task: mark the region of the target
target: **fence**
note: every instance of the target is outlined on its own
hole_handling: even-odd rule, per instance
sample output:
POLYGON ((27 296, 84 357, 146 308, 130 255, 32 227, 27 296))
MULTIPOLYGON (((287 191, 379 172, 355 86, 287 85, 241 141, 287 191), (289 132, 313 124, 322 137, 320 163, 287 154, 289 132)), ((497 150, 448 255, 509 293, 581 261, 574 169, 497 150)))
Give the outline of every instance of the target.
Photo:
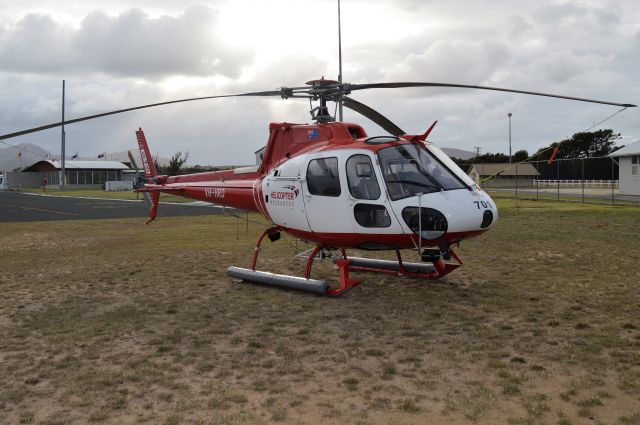
POLYGON ((632 180, 628 179, 631 173, 625 169, 625 162, 621 167, 617 161, 608 157, 584 158, 555 160, 550 164, 546 161, 534 161, 526 163, 532 165, 537 175, 531 175, 532 171, 531 167, 510 165, 505 172, 506 176, 499 176, 481 183, 482 187, 494 196, 501 197, 511 197, 533 199, 548 199, 560 201, 570 201, 588 203, 600 203, 614 205, 635 205, 640 206, 640 178, 632 180), (518 173, 520 169, 528 171, 526 175, 518 173))
POLYGON ((550 187, 556 187, 559 185, 563 188, 571 188, 582 187, 591 188, 610 189, 611 187, 618 188, 618 180, 581 180, 577 179, 561 180, 547 180, 533 179, 533 185, 541 188, 550 187))
MULTIPOLYGON (((128 176, 124 174, 119 170, 69 170, 65 171, 66 181, 67 188, 102 188, 107 181, 114 181, 129 180, 128 176)), ((32 188, 36 188, 41 187, 45 178, 47 181, 47 186, 55 187, 59 187, 60 172, 55 171, 51 172, 6 172, 6 181, 7 187, 11 189, 32 188)))

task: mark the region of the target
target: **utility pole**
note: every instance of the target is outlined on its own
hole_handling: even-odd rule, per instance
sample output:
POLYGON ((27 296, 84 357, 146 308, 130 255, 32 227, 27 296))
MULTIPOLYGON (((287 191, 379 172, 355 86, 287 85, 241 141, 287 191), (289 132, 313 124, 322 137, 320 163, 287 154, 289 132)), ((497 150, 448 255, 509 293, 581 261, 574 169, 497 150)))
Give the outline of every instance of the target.
POLYGON ((475 156, 480 156, 480 153, 481 147, 474 147, 475 152, 475 156))
MULTIPOLYGON (((338 0, 338 21, 339 55, 339 72, 338 79, 339 83, 342 83, 342 61, 341 38, 341 17, 340 0, 338 0)), ((341 99, 339 102, 339 121, 342 122, 343 120, 343 104, 341 99)))
POLYGON ((61 161, 60 182, 59 186, 61 190, 65 190, 65 132, 64 128, 65 114, 65 79, 62 82, 62 116, 61 123, 62 121, 61 130, 61 161))
POLYGON ((512 161, 512 157, 511 138, 511 121, 512 113, 510 112, 506 115, 508 115, 508 119, 509 127, 508 125, 509 131, 509 163, 513 162, 512 161))

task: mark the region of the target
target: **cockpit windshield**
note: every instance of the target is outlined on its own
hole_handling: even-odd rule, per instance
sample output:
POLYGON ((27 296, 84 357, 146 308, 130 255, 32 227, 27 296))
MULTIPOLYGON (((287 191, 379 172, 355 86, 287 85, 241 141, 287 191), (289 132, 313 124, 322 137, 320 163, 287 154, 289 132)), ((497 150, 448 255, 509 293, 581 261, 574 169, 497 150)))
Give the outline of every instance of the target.
POLYGON ((462 182, 430 152, 415 145, 402 145, 381 149, 378 154, 385 182, 391 199, 397 200, 421 194, 466 188, 462 182))

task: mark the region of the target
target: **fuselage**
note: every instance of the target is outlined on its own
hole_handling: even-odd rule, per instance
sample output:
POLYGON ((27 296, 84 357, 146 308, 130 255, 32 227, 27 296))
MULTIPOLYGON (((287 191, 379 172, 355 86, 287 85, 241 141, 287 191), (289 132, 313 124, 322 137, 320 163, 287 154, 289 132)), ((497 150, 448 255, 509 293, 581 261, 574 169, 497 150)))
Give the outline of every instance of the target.
POLYGON ((418 142, 410 136, 396 137, 368 137, 362 128, 354 124, 340 123, 301 125, 279 123, 270 125, 271 134, 260 165, 233 170, 169 177, 162 184, 172 194, 258 212, 285 231, 305 240, 337 248, 357 248, 375 250, 439 246, 443 248, 486 231, 496 223, 498 212, 492 199, 482 190, 444 153, 430 142, 418 142))

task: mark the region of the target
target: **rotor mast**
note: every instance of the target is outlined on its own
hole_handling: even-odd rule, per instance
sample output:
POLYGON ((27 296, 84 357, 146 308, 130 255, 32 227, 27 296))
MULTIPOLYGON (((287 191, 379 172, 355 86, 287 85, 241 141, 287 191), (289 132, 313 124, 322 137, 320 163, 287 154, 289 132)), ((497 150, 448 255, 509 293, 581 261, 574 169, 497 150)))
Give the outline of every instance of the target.
POLYGON ((319 105, 310 111, 312 119, 320 123, 335 122, 336 118, 330 114, 327 105, 327 100, 333 100, 339 102, 334 96, 341 94, 335 90, 338 85, 339 87, 339 82, 334 80, 328 80, 323 77, 321 79, 313 80, 307 82, 306 84, 312 87, 306 92, 310 95, 310 99, 319 101, 319 105))
MULTIPOLYGON (((339 47, 338 51, 339 55, 339 67, 338 81, 341 85, 343 81, 342 68, 342 59, 341 36, 341 17, 340 0, 338 0, 338 41, 339 47)), ((338 115, 339 113, 338 119, 341 123, 343 120, 343 104, 342 100, 338 100, 338 115)))

